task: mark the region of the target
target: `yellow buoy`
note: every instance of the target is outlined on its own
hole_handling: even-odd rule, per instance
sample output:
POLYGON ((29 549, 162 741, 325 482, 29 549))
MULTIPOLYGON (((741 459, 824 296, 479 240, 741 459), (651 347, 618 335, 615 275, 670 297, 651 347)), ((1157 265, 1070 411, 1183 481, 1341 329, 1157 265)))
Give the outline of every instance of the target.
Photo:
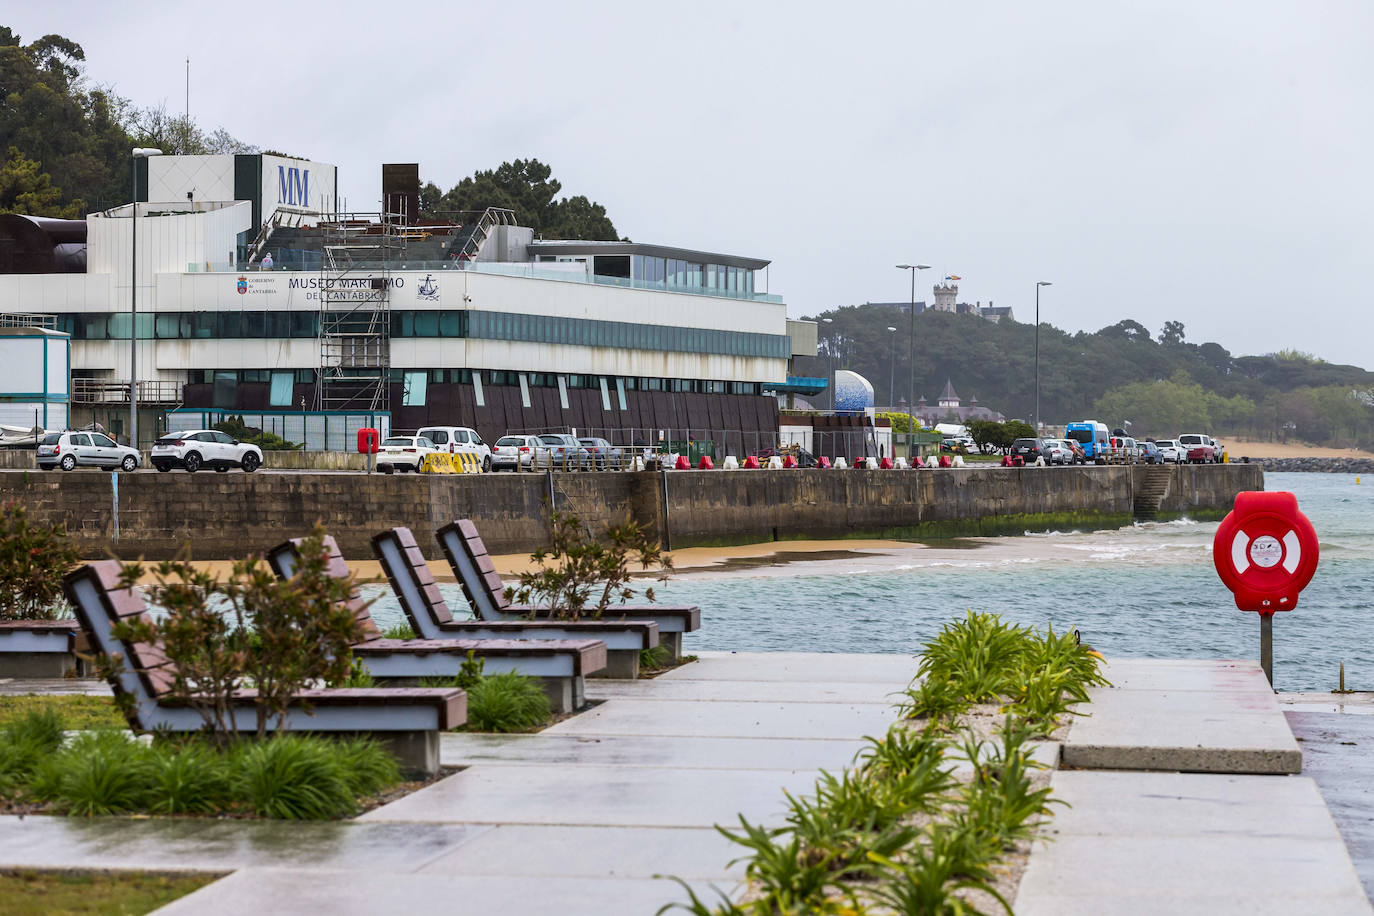
POLYGON ((1361 477, 1357 476, 1355 482, 1358 486, 1360 483, 1360 478, 1361 477))

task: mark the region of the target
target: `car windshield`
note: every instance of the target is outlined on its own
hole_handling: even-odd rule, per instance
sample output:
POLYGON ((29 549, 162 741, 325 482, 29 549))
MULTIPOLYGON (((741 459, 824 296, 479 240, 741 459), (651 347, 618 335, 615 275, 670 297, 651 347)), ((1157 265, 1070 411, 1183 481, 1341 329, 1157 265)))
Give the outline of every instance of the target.
POLYGON ((1092 433, 1088 430, 1070 430, 1067 434, 1069 437, 1081 443, 1092 442, 1092 433))
POLYGON ((40 444, 47 445, 55 445, 60 442, 62 435, 61 433, 49 433, 43 437, 40 444))
POLYGON ((382 446, 414 446, 414 440, 408 437, 390 437, 382 442, 382 446))
POLYGON ((516 436, 505 436, 497 440, 496 444, 498 447, 505 446, 520 446, 525 444, 524 438, 516 436))
POLYGON ((563 445, 564 443, 562 439, 557 435, 544 435, 539 437, 540 443, 551 445, 563 445))

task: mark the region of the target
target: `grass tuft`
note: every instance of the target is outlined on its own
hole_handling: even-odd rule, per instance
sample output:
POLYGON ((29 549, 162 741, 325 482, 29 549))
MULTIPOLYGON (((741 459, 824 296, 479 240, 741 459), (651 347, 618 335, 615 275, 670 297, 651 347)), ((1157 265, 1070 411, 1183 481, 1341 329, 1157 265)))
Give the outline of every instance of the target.
POLYGON ((546 724, 551 716, 550 702, 542 687, 531 678, 514 672, 507 672, 485 677, 466 689, 468 702, 467 723, 471 730, 494 732, 515 732, 529 730, 546 724))
POLYGON ((361 737, 336 741, 334 750, 345 777, 350 792, 357 796, 374 795, 401 782, 402 776, 395 758, 375 739, 361 737))
POLYGON ((158 747, 152 761, 153 779, 149 794, 148 807, 152 812, 160 814, 195 814, 216 813, 232 803, 230 767, 225 757, 198 740, 177 746, 164 745, 158 747))
POLYGON ((385 630, 382 635, 383 638, 401 640, 412 640, 417 638, 417 635, 410 624, 404 622, 393 625, 385 630))
POLYGON ((264 742, 239 746, 234 753, 237 779, 236 796, 259 816, 290 820, 320 820, 338 818, 356 813, 358 805, 338 756, 333 753, 325 740, 303 736, 281 735, 264 742))

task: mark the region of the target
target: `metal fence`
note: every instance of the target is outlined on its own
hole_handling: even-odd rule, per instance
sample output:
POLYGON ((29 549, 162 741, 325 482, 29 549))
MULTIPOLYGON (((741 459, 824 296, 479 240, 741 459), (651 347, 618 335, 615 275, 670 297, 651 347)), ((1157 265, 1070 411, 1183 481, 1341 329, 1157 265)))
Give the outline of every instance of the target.
MULTIPOLYGON (((718 465, 729 455, 741 461, 748 456, 766 457, 805 448, 815 455, 855 457, 890 457, 879 453, 887 451, 875 439, 871 428, 860 427, 812 431, 809 438, 799 433, 701 427, 576 427, 540 427, 507 430, 509 435, 573 434, 579 438, 602 438, 612 446, 610 464, 629 463, 633 456, 638 455, 649 461, 677 455, 685 456, 695 466, 704 455, 718 465)), ((537 454, 541 469, 546 468, 548 459, 537 454)), ((564 463, 561 459, 554 462, 556 467, 564 463)))

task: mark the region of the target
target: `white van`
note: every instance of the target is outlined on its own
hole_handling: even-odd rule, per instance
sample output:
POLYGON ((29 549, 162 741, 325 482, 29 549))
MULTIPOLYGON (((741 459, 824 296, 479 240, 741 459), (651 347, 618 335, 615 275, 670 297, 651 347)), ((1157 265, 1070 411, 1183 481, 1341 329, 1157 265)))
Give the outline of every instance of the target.
POLYGON ((480 460, 483 472, 490 472, 492 467, 491 449, 475 430, 466 427, 437 426, 418 429, 417 435, 429 439, 437 449, 454 454, 466 453, 476 455, 480 460))

